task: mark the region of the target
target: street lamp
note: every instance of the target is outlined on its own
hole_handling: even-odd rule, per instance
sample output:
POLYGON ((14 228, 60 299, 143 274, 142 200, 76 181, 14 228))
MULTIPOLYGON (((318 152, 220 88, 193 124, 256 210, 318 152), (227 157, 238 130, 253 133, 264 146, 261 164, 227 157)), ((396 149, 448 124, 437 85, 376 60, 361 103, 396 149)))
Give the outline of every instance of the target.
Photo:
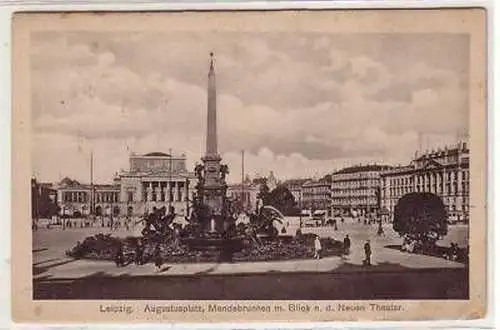
POLYGON ((53 221, 54 216, 57 211, 57 205, 56 198, 57 194, 54 190, 50 190, 49 193, 49 197, 51 201, 50 212, 50 218, 49 223, 52 223, 53 221))
POLYGON ((36 180, 37 179, 33 177, 31 180, 32 196, 32 228, 35 229, 37 228, 39 212, 39 196, 38 185, 36 180))
POLYGON ((299 222, 301 228, 302 226, 302 191, 299 191, 299 222))
POLYGON ((66 226, 65 211, 65 205, 62 205, 61 211, 62 213, 61 212, 62 222, 62 229, 65 230, 66 226))
POLYGON ((168 207, 167 211, 169 215, 171 212, 171 202, 172 202, 173 202, 172 189, 172 165, 173 167, 172 158, 172 150, 173 149, 169 148, 169 158, 168 177, 168 196, 167 203, 168 207), (171 201, 171 197, 172 199, 172 201, 171 201))
POLYGON ((186 211, 186 218, 189 218, 190 213, 189 196, 189 186, 190 182, 188 177, 186 177, 185 180, 185 193, 186 211))

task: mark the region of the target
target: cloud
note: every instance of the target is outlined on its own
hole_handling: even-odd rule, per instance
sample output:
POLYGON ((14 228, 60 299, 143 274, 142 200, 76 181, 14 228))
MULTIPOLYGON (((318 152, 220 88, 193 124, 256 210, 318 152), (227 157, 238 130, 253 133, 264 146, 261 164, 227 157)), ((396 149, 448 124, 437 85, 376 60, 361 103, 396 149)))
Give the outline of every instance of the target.
MULTIPOLYGON (((129 152, 166 151, 170 148, 187 155, 190 166, 203 155, 206 118, 206 86, 209 51, 216 50, 220 152, 232 167, 239 168, 240 150, 246 150, 249 171, 264 174, 271 170, 285 177, 314 175, 356 162, 399 162, 409 160, 417 146, 419 132, 433 137, 440 143, 453 141, 457 133, 468 130, 467 69, 457 61, 454 68, 433 51, 431 56, 415 51, 394 58, 390 48, 376 47, 372 39, 379 40, 379 44, 399 43, 380 36, 360 37, 358 41, 337 36, 322 35, 300 37, 283 34, 197 34, 173 35, 166 33, 105 34, 79 33, 61 34, 54 33, 35 37, 32 53, 32 100, 35 135, 34 150, 35 168, 45 176, 54 178, 56 168, 73 175, 86 176, 82 144, 95 151, 101 162, 108 164, 97 171, 100 179, 110 178, 119 167, 126 167, 129 152), (64 153, 75 160, 59 164, 52 160, 64 153)), ((427 42, 425 38, 414 37, 422 43, 427 42)))

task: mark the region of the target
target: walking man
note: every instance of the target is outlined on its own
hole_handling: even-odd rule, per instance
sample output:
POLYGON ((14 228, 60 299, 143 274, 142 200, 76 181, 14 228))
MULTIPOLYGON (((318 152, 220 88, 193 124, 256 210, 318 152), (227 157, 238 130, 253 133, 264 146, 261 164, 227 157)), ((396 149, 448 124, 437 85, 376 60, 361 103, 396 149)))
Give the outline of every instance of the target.
POLYGON ((124 266, 125 261, 124 259, 124 255, 123 246, 124 245, 120 244, 117 251, 115 258, 115 262, 117 267, 121 267, 124 266))
POLYGON ((349 256, 351 243, 349 236, 350 235, 346 235, 343 242, 344 254, 344 258, 346 258, 348 254, 349 256))
POLYGON ((161 271, 162 266, 163 264, 163 260, 161 254, 161 249, 159 244, 158 244, 155 249, 154 254, 154 259, 155 267, 157 271, 161 271))
POLYGON ((135 261, 136 265, 141 265, 143 264, 143 260, 144 248, 141 240, 139 239, 137 242, 136 248, 135 251, 135 261))
POLYGON ((384 235, 384 231, 382 225, 382 221, 380 218, 377 234, 378 236, 382 236, 384 235))
POLYGON ((319 259, 321 258, 321 254, 322 246, 319 237, 319 235, 316 235, 314 243, 315 251, 314 257, 315 259, 319 259))
POLYGON ((364 245, 365 259, 363 262, 364 265, 370 266, 371 264, 371 247, 370 242, 368 239, 364 245))

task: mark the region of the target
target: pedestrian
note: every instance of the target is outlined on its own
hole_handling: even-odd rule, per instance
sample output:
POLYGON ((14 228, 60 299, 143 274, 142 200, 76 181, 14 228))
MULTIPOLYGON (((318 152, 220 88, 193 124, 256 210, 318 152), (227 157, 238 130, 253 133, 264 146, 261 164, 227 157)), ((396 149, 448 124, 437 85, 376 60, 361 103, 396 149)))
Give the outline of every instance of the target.
POLYGON ((319 235, 316 235, 314 243, 315 252, 314 257, 315 259, 319 259, 321 258, 321 254, 322 246, 320 240, 319 235))
POLYGON ((449 252, 449 260, 454 261, 456 261, 458 258, 458 244, 453 242, 449 245, 451 245, 449 252))
POLYGON ((379 223, 377 234, 378 236, 382 236, 384 235, 384 231, 382 225, 382 220, 380 220, 379 223))
POLYGON ((127 215, 125 218, 125 228, 127 232, 130 230, 130 219, 127 215))
POLYGON ((163 260, 161 254, 161 249, 159 244, 158 244, 155 249, 154 254, 154 259, 155 267, 157 271, 161 271, 161 268, 163 264, 163 260))
POLYGON ((363 262, 364 265, 370 266, 371 264, 371 249, 370 240, 367 240, 365 244, 364 245, 365 259, 363 262))
POLYGON ((124 255, 123 246, 124 245, 120 244, 117 251, 115 259, 115 262, 117 267, 121 267, 124 266, 124 255))
POLYGON ((351 241, 349 237, 349 235, 346 235, 343 242, 344 254, 345 256, 349 255, 350 251, 351 241))
POLYGON ((141 265, 143 264, 143 260, 144 248, 141 240, 138 240, 137 243, 135 251, 135 261, 136 265, 141 265))

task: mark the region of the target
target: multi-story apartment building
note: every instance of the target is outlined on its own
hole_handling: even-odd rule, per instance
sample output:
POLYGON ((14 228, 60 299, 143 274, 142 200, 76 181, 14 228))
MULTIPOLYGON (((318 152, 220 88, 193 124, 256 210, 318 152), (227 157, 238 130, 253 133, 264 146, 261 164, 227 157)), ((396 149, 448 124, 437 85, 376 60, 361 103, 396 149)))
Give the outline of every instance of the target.
POLYGON ((326 213, 331 214, 330 209, 330 199, 331 177, 330 175, 326 175, 326 176, 318 180, 310 180, 305 182, 302 186, 302 199, 301 203, 304 210, 319 211, 323 211, 326 213))
POLYGON ((377 211, 380 206, 379 196, 380 192, 380 174, 383 170, 387 170, 391 166, 379 165, 359 165, 342 169, 332 174, 331 179, 331 205, 332 213, 340 213, 342 214, 354 212, 364 214, 377 211))
POLYGON ((416 157, 409 165, 397 167, 391 169, 383 172, 381 176, 381 183, 382 187, 381 194, 382 206, 387 209, 392 218, 395 205, 402 196, 411 192, 428 192, 433 193, 439 196, 447 208, 449 214, 450 220, 461 221, 468 221, 469 215, 469 150, 466 143, 462 142, 452 147, 428 152, 416 157))

